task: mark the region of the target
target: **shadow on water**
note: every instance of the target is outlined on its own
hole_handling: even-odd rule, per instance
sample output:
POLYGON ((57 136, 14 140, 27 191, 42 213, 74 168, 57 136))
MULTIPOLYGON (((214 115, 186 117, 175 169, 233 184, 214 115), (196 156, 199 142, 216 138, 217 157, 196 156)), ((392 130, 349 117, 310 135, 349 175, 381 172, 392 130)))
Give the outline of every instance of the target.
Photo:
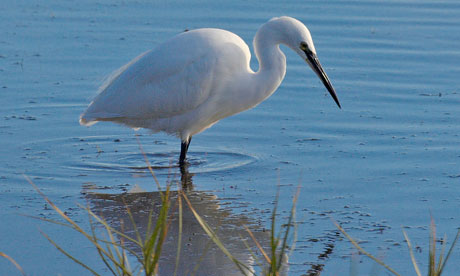
MULTIPOLYGON (((194 190, 192 180, 193 174, 189 172, 187 167, 181 167, 181 176, 180 185, 196 211, 208 224, 211 228, 215 230, 219 238, 231 254, 250 269, 247 274, 251 275, 256 271, 260 271, 257 262, 259 261, 266 264, 261 253, 243 226, 246 225, 252 232, 259 243, 268 252, 270 237, 270 232, 254 222, 256 220, 243 214, 235 214, 228 208, 222 207, 221 202, 212 192, 194 190), (245 245, 244 240, 249 246, 245 245)), ((149 219, 151 214, 153 223, 158 216, 161 206, 161 197, 160 192, 146 192, 137 187, 126 193, 114 194, 95 193, 91 189, 84 192, 92 211, 103 218, 115 229, 136 238, 136 229, 144 238, 148 230, 149 219), (127 210, 128 207, 133 219, 133 223, 127 210)), ((182 243, 177 275, 190 275, 195 271, 194 275, 243 275, 232 261, 218 248, 204 231, 191 211, 184 203, 183 212, 182 243)), ((179 192, 171 191, 171 208, 169 212, 171 221, 160 259, 159 268, 159 275, 173 275, 175 269, 179 235, 179 225, 177 200, 179 192)), ((138 246, 127 240, 126 247, 140 254, 138 246)))

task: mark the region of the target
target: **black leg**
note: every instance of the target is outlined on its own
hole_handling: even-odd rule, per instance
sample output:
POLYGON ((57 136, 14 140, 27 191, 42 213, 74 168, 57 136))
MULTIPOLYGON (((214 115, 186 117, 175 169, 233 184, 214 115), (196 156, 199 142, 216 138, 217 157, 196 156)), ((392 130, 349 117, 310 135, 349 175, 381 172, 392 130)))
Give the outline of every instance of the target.
POLYGON ((190 145, 192 138, 192 136, 190 136, 187 143, 187 150, 186 148, 187 152, 190 145))
POLYGON ((182 166, 185 164, 186 155, 191 141, 191 137, 189 137, 188 140, 184 141, 181 142, 181 152, 179 160, 179 165, 182 166))

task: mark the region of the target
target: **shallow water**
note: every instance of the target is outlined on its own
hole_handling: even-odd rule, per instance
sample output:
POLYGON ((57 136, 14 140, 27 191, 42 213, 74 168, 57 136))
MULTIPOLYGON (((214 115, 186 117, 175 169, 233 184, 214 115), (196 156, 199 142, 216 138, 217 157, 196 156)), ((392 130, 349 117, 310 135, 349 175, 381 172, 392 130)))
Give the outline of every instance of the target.
MULTIPOLYGON (((75 204, 91 203, 93 207, 103 206, 108 214, 115 204, 92 203, 89 193, 117 195, 136 187, 153 194, 157 191, 138 146, 138 138, 161 183, 180 178, 179 169, 173 166, 181 148, 178 139, 160 134, 151 135, 146 131, 137 132, 105 122, 88 128, 78 126, 78 117, 88 104, 104 77, 137 55, 185 29, 216 27, 231 30, 250 43, 258 27, 273 16, 290 15, 306 23, 312 34, 319 57, 338 93, 343 109, 339 110, 311 70, 292 52, 284 48, 288 61, 286 78, 276 93, 256 108, 224 120, 193 139, 189 154, 194 192, 212 198, 212 208, 221 209, 229 227, 235 227, 233 239, 237 239, 241 229, 236 221, 256 223, 255 231, 269 227, 269 217, 279 185, 281 218, 287 217, 297 185, 302 186, 296 215, 299 221, 296 248, 289 259, 289 275, 313 275, 313 271, 323 270, 322 275, 349 274, 352 245, 340 237, 330 218, 337 221, 369 251, 384 256, 384 260, 404 276, 413 270, 401 230, 403 226, 419 250, 415 254, 422 267, 426 268, 430 215, 436 220, 439 235, 446 233, 450 241, 454 236, 460 220, 459 162, 460 74, 458 42, 460 38, 459 2, 453 1, 333 1, 291 2, 267 1, 262 4, 249 1, 232 1, 232 5, 218 1, 155 3, 148 1, 85 1, 71 2, 49 1, 5 1, 0 6, 0 144, 0 251, 10 255, 31 275, 81 275, 86 272, 59 253, 39 234, 41 229, 90 265, 101 270, 102 265, 93 249, 78 235, 68 230, 19 215, 24 214, 53 218, 57 217, 22 176, 27 175, 54 201, 73 218, 87 227, 87 217, 75 204)), ((445 274, 450 275, 460 268, 460 250, 456 249, 445 274)), ((361 274, 371 271, 373 264, 364 257, 355 256, 361 274)), ((0 275, 14 275, 17 271, 5 260, 0 258, 0 275)), ((203 266, 212 275, 228 272, 229 265, 203 266)), ((238 256, 251 263, 248 253, 235 246, 238 256)))

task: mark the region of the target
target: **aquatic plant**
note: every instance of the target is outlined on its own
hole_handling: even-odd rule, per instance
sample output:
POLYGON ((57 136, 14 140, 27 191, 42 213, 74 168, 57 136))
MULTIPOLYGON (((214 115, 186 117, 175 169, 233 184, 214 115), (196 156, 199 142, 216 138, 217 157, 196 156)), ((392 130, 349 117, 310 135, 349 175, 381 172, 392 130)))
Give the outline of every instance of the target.
MULTIPOLYGON (((109 271, 114 275, 125 276, 138 275, 143 274, 147 276, 157 275, 159 259, 168 230, 169 223, 168 218, 168 213, 170 209, 170 187, 168 186, 162 196, 162 201, 159 214, 155 221, 152 220, 152 212, 149 216, 148 230, 144 237, 136 230, 135 232, 136 238, 133 238, 126 234, 110 226, 102 217, 97 215, 88 207, 79 206, 87 212, 91 231, 87 232, 49 199, 28 177, 29 182, 44 199, 64 220, 64 222, 57 221, 44 218, 37 218, 45 221, 63 226, 68 227, 76 231, 86 238, 96 249, 99 256, 109 271), (126 240, 139 247, 141 255, 125 246, 126 240), (138 261, 138 265, 133 268, 128 259, 128 253, 135 257, 138 261), (106 233, 106 237, 104 238, 98 235, 97 226, 102 226, 106 233)), ((59 251, 72 260, 95 275, 102 275, 69 253, 55 242, 53 239, 43 232, 41 232, 49 242, 55 246, 59 251)), ((135 226, 134 220, 131 216, 131 223, 135 226)))
MULTIPOLYGON (((59 216, 64 219, 64 222, 38 217, 35 218, 73 229, 86 238, 95 248, 101 260, 112 275, 121 276, 144 275, 149 276, 158 275, 159 260, 172 218, 168 215, 172 205, 171 201, 170 184, 162 194, 159 215, 154 219, 153 211, 150 212, 147 230, 145 234, 140 233, 136 227, 136 223, 128 206, 126 206, 135 234, 135 238, 111 226, 103 217, 98 215, 88 207, 80 206, 88 215, 90 231, 86 231, 55 204, 28 178, 29 182, 59 216), (134 266, 129 260, 129 254, 138 260, 134 266), (97 231, 98 227, 103 229, 105 233, 105 238, 97 231), (127 246, 127 242, 137 246, 137 251, 127 246)), ((276 235, 276 220, 277 204, 275 204, 271 218, 270 244, 268 254, 262 247, 249 228, 245 226, 247 231, 263 255, 266 262, 261 261, 251 252, 254 259, 262 269, 261 275, 274 276, 280 275, 287 263, 287 251, 289 238, 295 225, 295 206, 299 193, 298 191, 293 200, 293 204, 287 223, 282 225, 284 231, 280 231, 276 235)), ((179 232, 177 248, 175 275, 177 274, 181 248, 183 200, 192 212, 196 220, 213 243, 231 260, 243 275, 257 275, 252 269, 232 255, 221 240, 216 232, 203 218, 196 210, 185 192, 179 188, 175 207, 178 207, 178 214, 179 232)), ((41 232, 48 241, 52 244, 63 254, 90 272, 94 275, 102 275, 71 254, 45 233, 41 232)), ((194 276, 200 264, 196 264, 193 274, 194 276)), ((252 248, 244 241, 250 252, 252 248)))
MULTIPOLYGON (((39 219, 73 229, 89 240, 95 247, 100 258, 112 275, 122 276, 143 275, 149 276, 158 275, 160 258, 171 220, 169 213, 172 206, 170 189, 172 185, 167 185, 165 191, 160 192, 161 198, 158 216, 153 215, 153 205, 149 217, 148 226, 145 234, 140 233, 133 218, 128 206, 126 206, 135 234, 134 238, 121 231, 114 228, 102 217, 97 215, 88 207, 79 206, 88 214, 90 231, 86 231, 73 220, 36 187, 32 181, 26 177, 29 182, 53 209, 63 218, 65 222, 60 222, 44 218, 39 219), (134 267, 130 262, 128 256, 133 256, 137 261, 134 267), (139 251, 126 246, 127 242, 136 245, 139 251), (103 238, 97 230, 98 227, 103 229, 106 234, 103 238)), ((296 232, 295 215, 296 205, 299 193, 299 188, 293 199, 289 216, 286 223, 281 225, 281 230, 277 231, 278 192, 271 215, 270 243, 268 249, 264 249, 248 227, 244 226, 249 235, 263 256, 262 260, 255 255, 247 241, 243 241, 254 260, 262 269, 260 275, 275 276, 287 273, 285 269, 289 252, 294 249, 296 232), (289 239, 293 236, 293 240, 289 239)), ((209 238, 235 265, 243 275, 256 275, 256 272, 233 256, 219 237, 217 233, 196 210, 184 190, 179 189, 177 199, 173 207, 178 208, 178 215, 179 231, 174 275, 177 275, 181 249, 183 212, 184 202, 192 212, 196 220, 209 238)), ((430 228, 428 276, 441 276, 448 260, 460 236, 460 229, 446 254, 446 237, 441 239, 442 247, 438 259, 436 245, 436 228, 432 218, 430 228)), ((364 250, 338 223, 334 222, 336 226, 351 243, 362 253, 393 274, 399 276, 397 272, 378 258, 364 250)), ((72 260, 95 275, 102 275, 75 257, 59 246, 51 237, 41 232, 59 251, 72 260)), ((413 265, 417 276, 422 276, 420 269, 415 259, 412 245, 407 233, 403 231, 413 265)), ((26 275, 20 266, 9 256, 0 251, 0 256, 9 260, 22 274, 26 275)), ((196 275, 199 266, 198 262, 191 275, 196 275)))
MULTIPOLYGON (((436 251, 437 253, 436 245, 436 227, 433 218, 431 218, 430 229, 428 265, 428 269, 427 276, 441 276, 444 270, 446 264, 460 236, 460 228, 458 231, 446 255, 445 254, 446 240, 447 240, 446 236, 441 240, 442 248, 437 261, 436 258, 436 251)), ((338 223, 334 221, 334 223, 336 226, 343 234, 355 247, 358 251, 373 260, 378 264, 385 268, 394 275, 400 276, 400 274, 398 273, 388 265, 378 258, 364 250, 338 223)), ((417 276, 422 276, 421 272, 414 255, 412 244, 407 234, 403 229, 403 234, 408 247, 412 263, 417 276)))
MULTIPOLYGON (((253 270, 230 253, 216 232, 195 209, 185 191, 180 186, 177 192, 177 199, 173 205, 171 201, 171 186, 174 181, 167 183, 165 191, 163 191, 143 150, 138 139, 140 150, 143 154, 148 168, 158 188, 160 196, 159 213, 157 217, 153 214, 154 201, 149 214, 147 230, 144 235, 138 230, 133 216, 127 204, 124 204, 135 234, 135 238, 123 232, 123 224, 120 231, 111 226, 102 216, 95 213, 88 207, 80 206, 88 215, 90 231, 86 231, 56 205, 27 177, 25 178, 65 222, 61 222, 44 218, 37 218, 45 221, 67 227, 74 230, 86 238, 95 248, 101 260, 112 275, 121 276, 143 275, 150 276, 157 275, 159 270, 159 262, 163 247, 172 218, 169 214, 171 207, 178 208, 178 220, 179 228, 174 275, 177 275, 182 243, 183 201, 184 201, 201 227, 209 238, 235 265, 243 275, 256 275, 253 270), (128 255, 135 257, 137 262, 134 266, 130 263, 128 255), (105 238, 100 235, 100 227, 105 233, 105 238), (127 242, 135 246, 137 250, 127 246, 127 242)), ((248 227, 244 226, 259 250, 265 258, 265 262, 258 259, 247 242, 242 239, 257 264, 262 268, 261 275, 274 276, 280 275, 287 263, 289 239, 295 227, 295 208, 300 190, 299 188, 293 199, 293 203, 287 223, 282 225, 284 231, 280 231, 276 235, 276 221, 279 190, 276 199, 271 218, 270 245, 268 254, 262 247, 248 227)), ((83 262, 79 260, 59 245, 48 235, 42 232, 45 238, 63 254, 96 276, 100 274, 83 262)), ((193 275, 197 272, 200 264, 196 263, 193 275)), ((293 240, 291 251, 295 242, 293 240)))

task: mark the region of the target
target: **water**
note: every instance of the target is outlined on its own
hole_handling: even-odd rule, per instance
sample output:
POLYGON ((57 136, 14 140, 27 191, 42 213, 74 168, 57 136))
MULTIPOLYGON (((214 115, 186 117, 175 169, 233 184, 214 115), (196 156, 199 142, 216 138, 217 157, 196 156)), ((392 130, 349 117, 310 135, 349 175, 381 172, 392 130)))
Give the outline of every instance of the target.
MULTIPOLYGON (((234 1, 230 4, 218 1, 183 2, 117 1, 83 1, 71 2, 49 1, 4 1, 0 6, 0 143, 0 251, 10 255, 31 275, 82 275, 86 272, 57 251, 41 236, 39 229, 53 237, 64 247, 91 266, 104 271, 95 251, 79 234, 19 214, 57 219, 55 215, 22 176, 27 175, 57 204, 73 218, 89 229, 86 215, 76 205, 89 203, 94 208, 102 207, 114 224, 119 219, 114 198, 135 187, 148 192, 144 199, 155 198, 156 186, 147 170, 134 131, 115 125, 102 123, 90 128, 80 127, 77 121, 105 76, 145 50, 186 29, 213 27, 229 29, 250 43, 258 27, 273 16, 290 15, 306 23, 312 34, 319 57, 338 93, 343 109, 339 110, 311 70, 292 52, 284 48, 288 61, 287 75, 278 92, 254 109, 224 120, 193 139, 190 149, 193 192, 209 200, 209 207, 201 210, 212 222, 216 216, 224 218, 224 234, 231 242, 239 239, 242 223, 254 224, 254 231, 258 233, 270 225, 269 219, 278 186, 280 186, 280 219, 287 217, 297 185, 302 185, 297 211, 299 223, 297 247, 289 259, 289 275, 311 275, 312 271, 323 269, 322 275, 349 274, 351 255, 355 252, 349 242, 340 237, 330 218, 337 221, 370 252, 384 256, 384 260, 404 276, 413 271, 402 233, 402 226, 420 249, 415 255, 422 267, 426 268, 430 215, 436 220, 439 235, 446 233, 450 241, 454 237, 460 217, 459 166, 460 72, 458 42, 460 38, 459 4, 454 1, 361 1, 266 2, 234 1)), ((139 139, 161 183, 180 178, 179 169, 168 166, 175 162, 179 153, 179 141, 171 137, 139 131, 139 139)), ((210 276, 228 272, 231 266, 216 250, 215 266, 209 259, 203 267, 210 276)), ((459 268, 460 251, 457 247, 445 274, 450 275, 459 268)), ((371 271, 373 264, 362 256, 355 256, 361 274, 371 271)), ((0 259, 0 275, 15 275, 16 271, 6 260, 0 259)), ((254 263, 244 248, 234 245, 235 254, 249 264, 254 263)), ((199 252, 202 239, 197 239, 190 252, 199 252)))

